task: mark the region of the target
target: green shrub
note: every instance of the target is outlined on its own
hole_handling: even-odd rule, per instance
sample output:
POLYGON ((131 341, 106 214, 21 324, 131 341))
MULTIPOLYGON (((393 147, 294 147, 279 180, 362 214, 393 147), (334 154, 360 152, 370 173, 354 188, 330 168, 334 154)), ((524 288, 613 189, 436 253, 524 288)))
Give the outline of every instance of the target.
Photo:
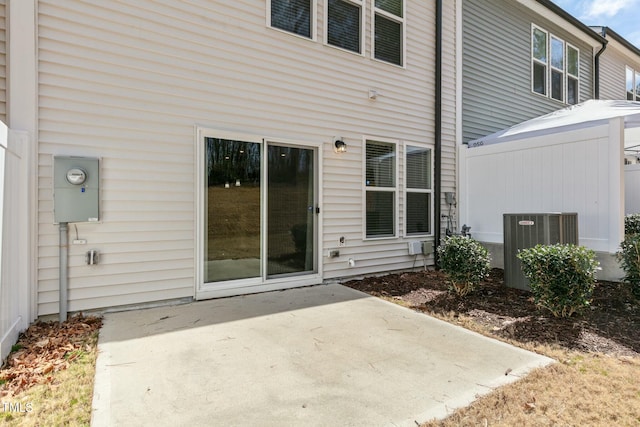
POLYGON ((575 313, 580 312, 589 305, 595 284, 595 274, 599 266, 594 251, 581 246, 558 244, 554 245, 540 245, 520 251, 517 256, 521 261, 524 274, 529 280, 532 294, 536 304, 549 310, 557 317, 568 317, 575 313))
POLYGON ((631 214, 625 216, 624 221, 625 235, 638 234, 640 233, 640 214, 631 214))
POLYGON ((627 234, 620 246, 621 250, 617 252, 617 257, 625 274, 624 281, 630 284, 633 294, 638 298, 640 298, 640 234, 627 234))
POLYGON ((439 260, 439 265, 441 269, 446 275, 449 281, 450 289, 460 296, 465 296, 475 288, 477 284, 487 277, 490 269, 490 258, 487 249, 478 242, 468 237, 462 236, 451 236, 445 238, 442 243, 437 249, 439 260))

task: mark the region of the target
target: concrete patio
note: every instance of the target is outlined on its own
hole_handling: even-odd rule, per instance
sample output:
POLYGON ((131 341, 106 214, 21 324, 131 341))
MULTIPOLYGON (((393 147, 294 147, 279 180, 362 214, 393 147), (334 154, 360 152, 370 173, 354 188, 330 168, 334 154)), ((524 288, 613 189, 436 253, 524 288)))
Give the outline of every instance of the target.
POLYGON ((92 426, 198 426, 213 425, 236 426, 412 426, 436 417, 442 417, 497 387, 520 378, 532 369, 552 363, 551 359, 493 340, 402 307, 339 285, 324 285, 313 287, 213 300, 181 305, 107 314, 100 334, 92 419, 92 426))

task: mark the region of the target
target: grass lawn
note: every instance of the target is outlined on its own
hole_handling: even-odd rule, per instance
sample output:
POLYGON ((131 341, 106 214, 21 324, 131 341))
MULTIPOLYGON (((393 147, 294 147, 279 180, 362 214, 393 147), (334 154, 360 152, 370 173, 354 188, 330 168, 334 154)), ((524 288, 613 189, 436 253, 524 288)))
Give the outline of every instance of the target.
POLYGON ((93 390, 97 352, 98 330, 100 323, 99 319, 93 318, 75 317, 61 325, 56 322, 47 323, 37 322, 22 334, 7 362, 0 372, 0 425, 13 426, 89 426, 91 418, 93 390))

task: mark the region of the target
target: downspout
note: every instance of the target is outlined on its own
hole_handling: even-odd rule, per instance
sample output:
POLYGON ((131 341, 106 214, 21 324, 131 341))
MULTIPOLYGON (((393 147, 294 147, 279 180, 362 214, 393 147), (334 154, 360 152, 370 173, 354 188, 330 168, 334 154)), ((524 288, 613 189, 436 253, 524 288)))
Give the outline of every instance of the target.
POLYGON ((602 37, 606 39, 602 42, 602 47, 596 54, 594 60, 594 99, 600 99, 600 93, 599 95, 600 85, 600 63, 599 58, 601 54, 605 51, 608 42, 606 38, 607 27, 602 27, 602 37))
MULTIPOLYGON (((434 249, 438 247, 440 243, 441 233, 441 180, 442 134, 442 19, 443 11, 442 0, 436 0, 435 33, 435 109, 434 162, 434 245, 434 249)), ((438 267, 438 260, 437 251, 434 250, 434 262, 437 269, 438 267)))

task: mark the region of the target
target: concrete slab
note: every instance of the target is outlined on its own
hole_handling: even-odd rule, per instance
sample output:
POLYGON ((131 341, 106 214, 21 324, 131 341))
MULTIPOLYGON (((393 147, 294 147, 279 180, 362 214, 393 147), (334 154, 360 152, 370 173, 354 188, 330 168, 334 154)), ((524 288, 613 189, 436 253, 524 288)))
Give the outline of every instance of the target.
POLYGON ((100 334, 92 420, 92 426, 132 425, 176 426, 213 425, 236 426, 314 426, 412 426, 435 417, 442 417, 494 388, 517 379, 533 368, 550 364, 552 360, 477 334, 339 285, 325 285, 313 287, 199 302, 177 306, 108 314, 100 334))

